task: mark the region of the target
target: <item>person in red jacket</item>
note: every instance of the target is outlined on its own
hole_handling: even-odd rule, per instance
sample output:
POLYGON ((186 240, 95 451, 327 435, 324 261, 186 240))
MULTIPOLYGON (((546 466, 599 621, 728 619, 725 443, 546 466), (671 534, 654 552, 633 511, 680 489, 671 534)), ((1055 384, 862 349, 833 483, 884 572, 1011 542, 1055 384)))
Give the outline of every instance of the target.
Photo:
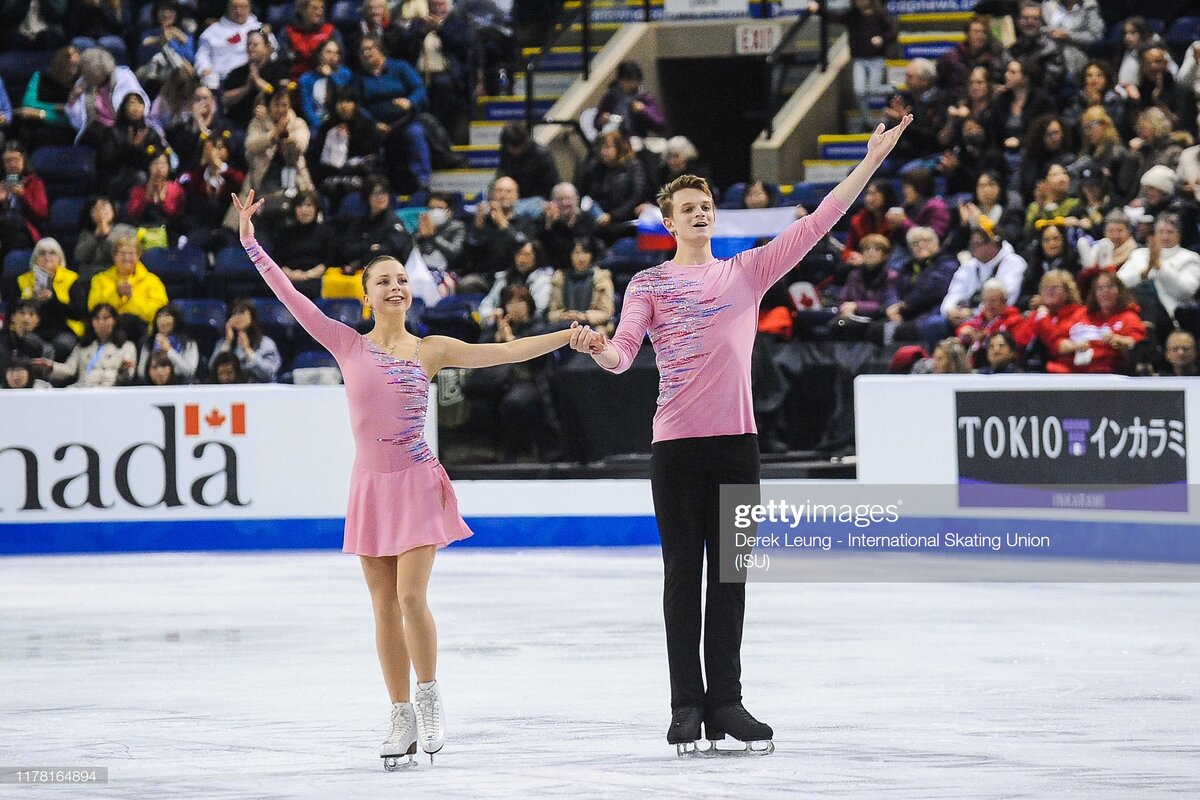
POLYGON ((860 250, 860 244, 865 235, 878 234, 888 237, 896 245, 897 241, 892 224, 887 218, 887 211, 896 205, 896 195, 891 180, 879 179, 868 184, 863 196, 863 207, 851 217, 849 230, 842 255, 843 261, 854 266, 861 265, 863 259, 860 250))
POLYGON ((1012 331, 1024 321, 1019 310, 1007 303, 1007 291, 1002 283, 997 279, 988 279, 983 285, 981 291, 982 304, 977 314, 961 323, 956 330, 956 335, 967 349, 970 360, 973 367, 982 367, 986 362, 986 342, 990 335, 1004 331, 1012 331))
POLYGON ((1122 374, 1127 372, 1128 354, 1146 335, 1145 326, 1139 314, 1139 307, 1121 280, 1111 273, 1100 273, 1093 281, 1085 306, 1078 311, 1070 325, 1066 336, 1058 338, 1052 350, 1068 363, 1070 372, 1090 374, 1122 374))
POLYGON ((322 0, 300 0, 295 5, 295 20, 284 26, 280 39, 281 57, 289 62, 289 79, 297 82, 303 73, 316 67, 315 54, 324 43, 332 39, 340 45, 345 53, 345 44, 340 33, 331 22, 325 19, 326 3, 322 0))
POLYGON ((3 154, 3 174, 0 186, 0 257, 11 250, 31 248, 41 237, 39 228, 48 218, 49 204, 45 186, 41 178, 29 168, 27 154, 18 142, 10 142, 3 154))
POLYGON ((1068 335, 1069 329, 1079 312, 1083 309, 1082 300, 1075 278, 1067 270, 1052 270, 1044 273, 1038 285, 1038 293, 1031 300, 1031 311, 1012 332, 1019 346, 1028 352, 1041 352, 1040 360, 1044 361, 1047 372, 1069 372, 1071 356, 1058 353, 1056 343, 1068 335))
POLYGON ((131 221, 140 227, 166 226, 173 237, 178 235, 186 204, 186 194, 182 184, 170 179, 169 150, 160 150, 152 156, 148 166, 148 175, 146 181, 135 186, 131 190, 126 208, 126 212, 131 221))

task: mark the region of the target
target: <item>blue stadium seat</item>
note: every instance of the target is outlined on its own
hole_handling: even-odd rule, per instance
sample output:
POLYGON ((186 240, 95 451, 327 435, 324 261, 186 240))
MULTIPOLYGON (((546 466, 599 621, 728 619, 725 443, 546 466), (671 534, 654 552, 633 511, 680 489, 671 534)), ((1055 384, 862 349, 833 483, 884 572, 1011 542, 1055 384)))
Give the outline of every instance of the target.
POLYGON ((31 156, 31 166, 44 181, 48 194, 53 198, 68 196, 76 197, 90 195, 95 189, 95 154, 93 148, 81 146, 73 147, 43 147, 34 151, 31 156))
POLYGON ((1166 36, 1168 43, 1172 45, 1185 47, 1200 39, 1200 16, 1185 16, 1177 19, 1168 29, 1166 36))
POLYGON ((723 200, 719 203, 718 207, 722 209, 737 209, 742 207, 745 193, 748 184, 745 182, 739 182, 730 186, 726 191, 723 200))
POLYGON ((1190 332, 1200 340, 1200 303, 1193 302, 1179 304, 1176 309, 1174 316, 1176 320, 1182 329, 1190 332))
POLYGON ((14 106, 18 105, 22 100, 27 83, 33 74, 49 66, 54 54, 55 50, 40 50, 38 51, 16 51, 0 53, 0 77, 4 82, 14 106))
POLYGON ((331 354, 324 350, 307 350, 297 354, 292 364, 292 369, 329 367, 336 368, 338 367, 337 361, 331 354))
POLYGON ((4 258, 2 270, 0 274, 0 296, 7 300, 10 308, 13 301, 19 298, 17 278, 29 270, 32 250, 28 249, 10 251, 4 258))
POLYGON ((363 307, 361 302, 357 300, 337 298, 339 299, 322 298, 315 301, 316 306, 328 317, 356 329, 363 323, 363 307))
POLYGON ((207 270, 207 257, 202 249, 190 245, 183 248, 158 248, 146 251, 143 255, 142 260, 146 267, 162 280, 167 290, 168 297, 185 297, 199 295, 204 287, 207 270))
POLYGON ((363 5, 353 0, 339 0, 333 4, 329 17, 330 22, 344 31, 356 29, 360 18, 360 11, 363 5))
POLYGON ((212 299, 173 299, 173 304, 180 310, 187 333, 195 339, 200 353, 200 375, 207 373, 207 361, 224 332, 227 315, 227 308, 224 301, 212 299))
POLYGON ((347 194, 342 197, 336 216, 338 220, 345 220, 365 216, 367 212, 367 207, 365 202, 360 193, 356 191, 347 194))
POLYGON ((833 189, 837 184, 832 182, 812 183, 805 182, 795 185, 792 195, 789 201, 790 205, 802 205, 810 212, 816 209, 825 196, 831 193, 833 189))
POLYGON ((281 34, 284 26, 294 19, 294 3, 289 2, 278 5, 273 5, 268 8, 267 17, 267 21, 273 30, 281 34))
POLYGON ((419 216, 428 209, 424 206, 419 207, 411 207, 399 208, 395 212, 408 232, 415 235, 419 226, 419 216))
POLYGON ((62 243, 63 239, 73 235, 77 238, 81 223, 82 212, 87 200, 82 197, 63 197, 53 201, 50 205, 48 220, 43 227, 44 233, 57 239, 62 243))
POLYGON ((240 245, 233 245, 221 249, 216 253, 210 289, 212 294, 227 300, 240 297, 270 296, 271 292, 240 245))
POLYGON ((289 364, 293 353, 298 323, 281 301, 273 297, 267 298, 254 298, 250 301, 255 307, 265 334, 275 341, 285 365, 289 364))

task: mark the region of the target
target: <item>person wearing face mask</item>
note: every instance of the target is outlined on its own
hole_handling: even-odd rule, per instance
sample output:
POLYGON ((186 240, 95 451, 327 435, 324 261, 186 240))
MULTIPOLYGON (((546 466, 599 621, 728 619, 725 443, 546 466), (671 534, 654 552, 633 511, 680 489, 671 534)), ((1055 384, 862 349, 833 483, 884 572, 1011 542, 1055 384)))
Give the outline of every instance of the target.
POLYGON ((434 192, 429 198, 426 211, 420 215, 415 236, 416 243, 428 267, 445 275, 459 266, 462 256, 466 238, 466 228, 465 223, 453 217, 451 197, 447 194, 434 192))
POLYGON ((948 196, 971 193, 975 188, 979 176, 986 171, 995 172, 1003 176, 1008 169, 1003 155, 988 137, 984 124, 976 118, 968 117, 961 121, 957 138, 950 149, 943 153, 938 165, 938 171, 946 180, 944 194, 948 196))

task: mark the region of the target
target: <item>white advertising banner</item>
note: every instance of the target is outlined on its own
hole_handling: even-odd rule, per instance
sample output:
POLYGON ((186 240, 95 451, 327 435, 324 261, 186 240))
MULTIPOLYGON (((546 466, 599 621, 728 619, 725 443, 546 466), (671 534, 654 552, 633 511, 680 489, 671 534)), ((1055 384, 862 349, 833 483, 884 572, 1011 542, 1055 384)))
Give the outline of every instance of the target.
MULTIPOLYGON (((8 392, 0 393, 0 523, 125 521, 136 520, 342 517, 345 511, 348 479, 355 453, 343 387, 205 386, 169 388, 129 388, 8 392)), ((436 443, 436 420, 431 412, 426 431, 436 443)))
POLYGON ((749 12, 749 0, 665 0, 664 7, 664 17, 729 16, 747 16, 749 12))

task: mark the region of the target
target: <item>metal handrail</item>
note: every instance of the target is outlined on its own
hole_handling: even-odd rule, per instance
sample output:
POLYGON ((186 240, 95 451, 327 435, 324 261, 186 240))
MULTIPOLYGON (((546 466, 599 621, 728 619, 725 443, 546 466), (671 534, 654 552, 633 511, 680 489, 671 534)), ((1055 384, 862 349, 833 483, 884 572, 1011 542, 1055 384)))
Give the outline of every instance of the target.
MULTIPOLYGON (((764 78, 766 85, 764 101, 764 111, 767 138, 773 136, 773 122, 775 114, 774 104, 782 78, 777 82, 775 76, 775 66, 780 60, 784 51, 791 43, 800 29, 813 14, 804 10, 784 33, 778 45, 765 58, 764 78)), ((826 70, 828 65, 828 46, 827 21, 824 15, 817 15, 819 19, 819 64, 822 72, 826 70)))

